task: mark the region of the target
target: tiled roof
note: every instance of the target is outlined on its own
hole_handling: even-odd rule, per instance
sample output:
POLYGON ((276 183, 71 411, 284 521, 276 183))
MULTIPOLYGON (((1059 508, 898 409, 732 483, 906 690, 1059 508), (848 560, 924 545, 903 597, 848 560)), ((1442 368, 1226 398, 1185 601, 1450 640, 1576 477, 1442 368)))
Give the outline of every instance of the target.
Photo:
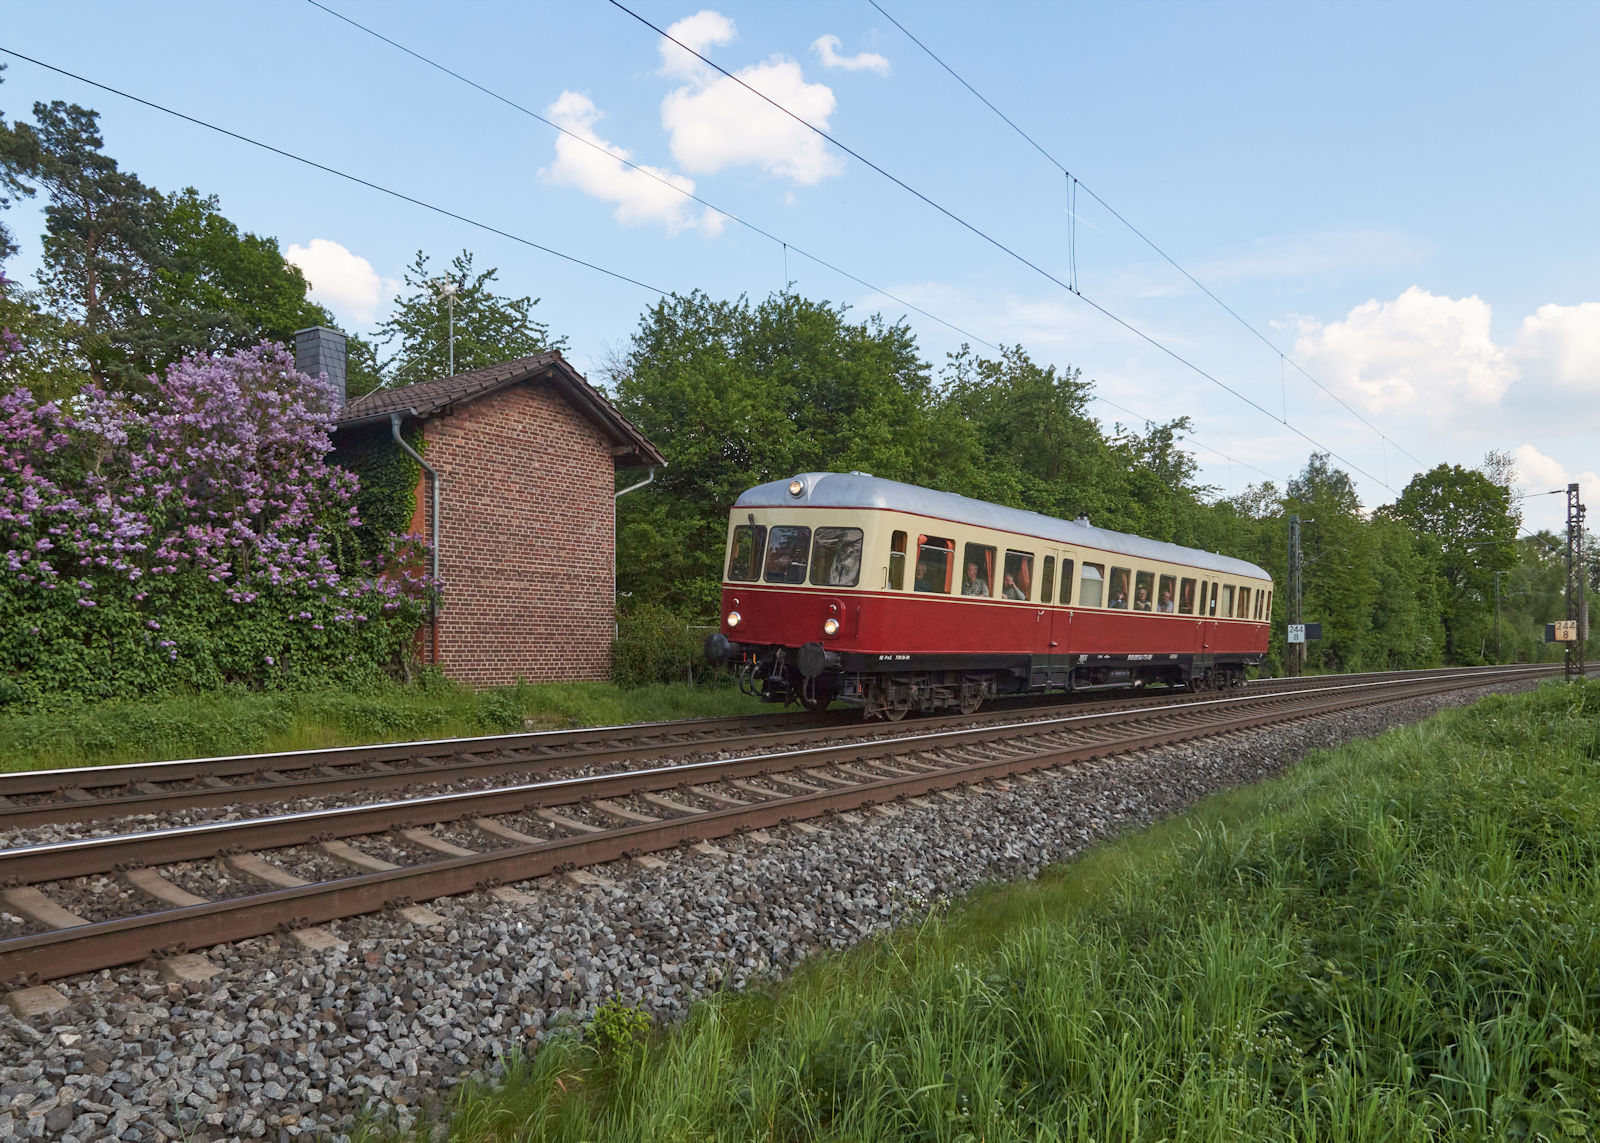
POLYGON ((455 407, 518 383, 549 383, 584 415, 608 434, 623 451, 617 454, 618 467, 665 464, 664 460, 649 440, 555 350, 450 376, 370 393, 349 402, 339 420, 340 424, 372 420, 397 411, 423 419, 449 413, 455 407))

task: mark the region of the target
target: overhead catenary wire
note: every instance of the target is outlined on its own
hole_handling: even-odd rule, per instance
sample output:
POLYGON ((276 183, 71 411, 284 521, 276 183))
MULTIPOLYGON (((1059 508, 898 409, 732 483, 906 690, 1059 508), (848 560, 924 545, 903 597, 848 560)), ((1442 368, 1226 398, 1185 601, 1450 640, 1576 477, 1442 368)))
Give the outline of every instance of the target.
POLYGON ((49 63, 1 45, 0 52, 130 101, 315 169, 558 258, 665 297, 669 292, 635 278, 455 211, 265 142, 49 63))
MULTIPOLYGON (((790 282, 788 256, 791 251, 863 287, 906 307, 978 344, 997 352, 1003 351, 1001 346, 977 336, 955 324, 796 246, 762 227, 716 204, 645 166, 618 155, 602 144, 569 129, 543 115, 371 27, 360 22, 317 0, 306 0, 312 6, 369 35, 424 64, 435 69, 672 190, 680 195, 781 246, 783 254, 785 292, 790 282)), ((1148 424, 1157 423, 1096 394, 1091 398, 1148 424)), ((1068 175, 1068 211, 1076 219, 1076 187, 1068 175)), ((1074 226, 1071 241, 1071 256, 1074 275, 1076 271, 1076 239, 1074 226)), ((1223 456, 1227 455, 1206 445, 1191 435, 1190 443, 1223 456)), ((1272 480, 1273 474, 1239 461, 1244 466, 1272 480)))
MULTIPOLYGON (((823 129, 810 122, 677 38, 619 0, 608 0, 613 6, 793 120, 841 150, 980 239, 1081 300, 1095 310, 1200 376, 1274 421, 1280 420, 1257 402, 1200 367, 1166 345, 1113 312, 1056 275, 935 200, 823 129)), ((1393 487, 1320 442, 1292 423, 1283 422, 1287 428, 1322 452, 1392 492, 1393 487)))
MULTIPOLYGON (((220 125, 217 123, 212 123, 179 110, 142 97, 107 83, 102 83, 82 75, 73 72, 65 67, 60 67, 29 55, 5 46, 0 45, 0 53, 7 54, 15 59, 21 59, 21 61, 28 62, 36 67, 40 67, 51 72, 72 79, 96 89, 130 101, 153 110, 157 110, 163 114, 173 117, 195 126, 199 126, 208 130, 239 142, 244 142, 249 146, 253 146, 284 158, 303 165, 309 166, 315 170, 319 170, 350 182, 355 182, 355 184, 391 197, 421 208, 452 219, 484 231, 510 241, 511 242, 516 242, 539 251, 573 263, 612 278, 633 285, 655 293, 659 296, 666 296, 669 291, 667 291, 644 282, 617 271, 611 271, 608 267, 604 267, 573 255, 569 255, 563 251, 557 250, 553 247, 547 247, 544 243, 540 243, 509 231, 505 231, 499 227, 470 217, 454 211, 423 199, 419 199, 413 195, 407 194, 401 190, 396 190, 365 178, 356 174, 351 174, 347 171, 340 170, 334 166, 327 165, 312 158, 308 158, 272 144, 251 137, 220 125)), ((840 267, 836 266, 825 259, 820 258, 796 247, 789 247, 794 248, 795 253, 831 271, 841 275, 867 290, 871 290, 884 296, 899 304, 903 304, 929 319, 955 331, 966 338, 970 339, 973 343, 980 344, 998 352, 1003 348, 999 346, 964 330, 943 319, 939 319, 938 315, 931 314, 920 308, 898 298, 887 291, 863 279, 840 267)), ((1131 416, 1139 416, 1138 414, 1114 404, 1115 403, 1096 395, 1093 399, 1106 404, 1113 408, 1124 411, 1131 416)), ((1210 447, 1206 447, 1205 443, 1201 442, 1190 435, 1189 440, 1199 447, 1208 448, 1208 451, 1219 451, 1217 450, 1210 450, 1210 447)), ((1306 437, 1315 447, 1320 448, 1324 451, 1328 451, 1309 437, 1306 437)), ((1086 298, 1082 300, 1098 309, 1100 308, 1090 299, 1086 298)), ((721 211, 716 207, 710 207, 710 210, 718 210, 718 213, 726 213, 726 211, 721 211)), ((1153 423, 1146 418, 1140 419, 1146 419, 1146 423, 1153 423)), ((1191 365, 1190 368, 1195 368, 1195 371, 1201 371, 1191 365)), ((758 227, 751 226, 750 229, 758 229, 758 227)), ((1261 469, 1254 469, 1254 471, 1261 472, 1261 469)), ((734 221, 742 221, 742 219, 734 219, 734 221)), ((626 160, 619 160, 619 162, 626 162, 626 160)), ((733 214, 728 216, 734 218, 733 214)), ((1298 434, 1303 436, 1307 434, 1298 434)), ((1173 354, 1175 358, 1177 354, 1173 354)), ((1182 360, 1180 356, 1178 360, 1182 360)))
POLYGON ((787 255, 790 251, 969 339, 998 352, 1001 348, 948 321, 801 248, 758 225, 712 202, 646 166, 618 155, 601 143, 572 130, 452 68, 317 0, 306 0, 310 5, 383 42, 418 61, 547 126, 567 137, 652 180, 711 211, 784 248, 785 291, 789 282, 787 255))
MULTIPOLYGON (((927 45, 896 19, 876 0, 866 0, 870 5, 1045 158, 1071 181, 1074 193, 1079 186, 1102 207, 1242 326, 1320 390, 1336 402, 1369 429, 1420 467, 1427 466, 1327 387, 1242 316, 1159 245, 1108 203, 976 88, 927 45)), ((1077 282, 1075 238, 1069 242, 1072 250, 1072 277, 1077 282)))

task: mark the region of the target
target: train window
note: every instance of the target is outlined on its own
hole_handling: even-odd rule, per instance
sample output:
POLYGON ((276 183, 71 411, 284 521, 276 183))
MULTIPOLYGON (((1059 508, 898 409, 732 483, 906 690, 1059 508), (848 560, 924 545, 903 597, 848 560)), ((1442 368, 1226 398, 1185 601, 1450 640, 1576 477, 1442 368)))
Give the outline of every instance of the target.
POLYGON ((1172 613, 1175 609, 1175 599, 1176 577, 1169 575, 1162 575, 1160 578, 1157 598, 1156 611, 1164 613, 1172 613))
POLYGON ((1253 618, 1258 621, 1262 619, 1262 614, 1265 597, 1265 592, 1261 589, 1257 589, 1255 593, 1254 602, 1254 614, 1253 618))
POLYGON ((761 525, 739 525, 734 530, 732 547, 728 570, 728 580, 751 582, 758 580, 767 529, 761 525))
POLYGON ((918 591, 946 593, 950 591, 954 545, 953 540, 919 535, 918 551, 914 582, 914 589, 918 591))
POLYGON ((1079 596, 1080 605, 1087 607, 1098 607, 1102 605, 1104 582, 1104 565, 1085 563, 1082 567, 1079 596))
POLYGON ((1219 584, 1213 581, 1210 585, 1210 591, 1207 612, 1208 616, 1215 617, 1217 612, 1217 604, 1219 584))
POLYGON ((1222 617, 1231 617, 1233 614, 1233 605, 1235 589, 1233 585, 1222 585, 1222 617))
POLYGON ((1112 566, 1110 574, 1108 607, 1124 609, 1128 608, 1130 569, 1112 566))
POLYGON ((784 525, 771 527, 766 555, 764 580, 769 583, 800 584, 805 582, 808 553, 811 535, 810 527, 784 525))
POLYGON ((1154 601, 1154 573, 1141 571, 1136 574, 1133 602, 1133 609, 1141 611, 1152 611, 1154 601))
POLYGON ((908 536, 904 530, 897 530, 892 533, 888 570, 888 587, 894 590, 903 590, 907 542, 908 536))
POLYGON ((1178 612, 1182 614, 1194 614, 1195 608, 1196 579, 1186 577, 1181 580, 1178 602, 1178 612))
POLYGON ((993 595, 995 556, 995 547, 969 543, 965 545, 961 594, 965 596, 988 597, 993 595))
POLYGON ((1039 602, 1046 604, 1050 603, 1054 585, 1055 557, 1047 555, 1044 559, 1042 568, 1040 596, 1039 602))
POLYGON ((1267 595, 1267 599, 1265 607, 1265 618, 1270 621, 1272 612, 1273 591, 1268 590, 1267 595))
POLYGON ((1237 605, 1236 616, 1240 618, 1249 618, 1250 602, 1250 588, 1242 586, 1239 589, 1238 607, 1237 605))
POLYGON ((1002 598, 1017 600, 1026 600, 1032 595, 1032 574, 1034 554, 1008 550, 1006 554, 1001 589, 1002 598))
POLYGON ((1072 600, 1072 588, 1074 560, 1063 558, 1061 562, 1061 586, 1059 602, 1063 604, 1070 604, 1072 600))
POLYGON ((817 527, 814 538, 810 582, 815 585, 840 586, 855 586, 859 583, 863 540, 863 529, 848 527, 817 527))

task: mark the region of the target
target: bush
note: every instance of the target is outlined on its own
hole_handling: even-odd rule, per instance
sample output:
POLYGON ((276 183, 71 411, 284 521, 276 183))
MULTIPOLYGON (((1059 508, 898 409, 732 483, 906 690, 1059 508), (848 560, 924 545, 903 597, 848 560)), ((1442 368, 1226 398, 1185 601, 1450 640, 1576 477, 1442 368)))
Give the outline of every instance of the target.
POLYGON ((703 657, 704 631, 689 630, 695 624, 691 618, 656 604, 637 604, 618 614, 618 634, 612 645, 612 681, 620 686, 637 687, 650 684, 689 681, 701 682, 711 678, 715 670, 703 657))
POLYGON ((0 704, 41 705, 52 695, 111 700, 236 685, 264 689, 350 688, 370 684, 407 654, 435 587, 420 573, 422 554, 403 544, 364 564, 356 554, 356 477, 327 462, 334 412, 327 386, 297 372, 286 349, 264 345, 230 355, 184 360, 153 381, 154 398, 124 398, 91 389, 67 405, 37 402, 25 388, 0 397, 0 704))

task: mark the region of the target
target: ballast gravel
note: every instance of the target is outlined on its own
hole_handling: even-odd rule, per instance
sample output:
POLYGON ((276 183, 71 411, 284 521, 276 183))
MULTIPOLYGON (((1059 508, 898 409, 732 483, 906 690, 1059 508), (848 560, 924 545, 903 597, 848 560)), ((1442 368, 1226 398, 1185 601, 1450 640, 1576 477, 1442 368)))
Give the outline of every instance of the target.
POLYGON ((404 1127, 423 1124, 461 1077, 497 1074, 497 1058, 562 1024, 583 1020, 608 997, 647 1006, 669 1021, 703 993, 778 976, 816 952, 845 948, 937 899, 959 896, 983 881, 1030 876, 1102 839, 1180 811, 1205 795, 1275 774, 1312 749, 1370 735, 1494 691, 1526 689, 1531 683, 1489 687, 1105 759, 1084 767, 1053 771, 812 823, 820 832, 778 828, 766 843, 742 836, 715 843, 726 854, 680 852, 654 870, 619 862, 594 869, 606 882, 583 890, 553 877, 516 886, 532 900, 512 905, 484 893, 429 902, 445 923, 421 929, 385 913, 330 926, 346 946, 314 954, 278 938, 250 940, 206 951, 221 972, 203 985, 167 984, 153 968, 110 971, 55 983, 71 1005, 51 1016, 22 1020, 0 1007, 0 1138, 122 1141, 336 1138, 364 1111, 404 1127))

